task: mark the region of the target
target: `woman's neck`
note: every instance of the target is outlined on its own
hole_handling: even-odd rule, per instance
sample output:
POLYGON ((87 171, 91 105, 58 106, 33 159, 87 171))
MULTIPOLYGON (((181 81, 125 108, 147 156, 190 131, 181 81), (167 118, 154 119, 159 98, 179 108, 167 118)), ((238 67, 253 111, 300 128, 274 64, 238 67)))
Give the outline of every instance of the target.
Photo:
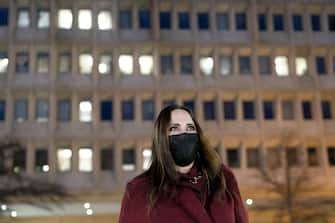
POLYGON ((194 164, 194 162, 192 162, 192 163, 188 165, 183 167, 179 166, 176 166, 177 173, 178 172, 184 174, 188 173, 190 171, 194 164))

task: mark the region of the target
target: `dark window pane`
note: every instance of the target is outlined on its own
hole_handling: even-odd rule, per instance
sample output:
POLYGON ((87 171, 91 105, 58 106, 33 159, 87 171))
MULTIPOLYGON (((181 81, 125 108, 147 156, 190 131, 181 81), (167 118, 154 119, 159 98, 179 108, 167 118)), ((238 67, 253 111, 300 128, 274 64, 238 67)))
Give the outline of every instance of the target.
POLYGON ((251 74, 251 66, 250 57, 248 56, 240 56, 239 59, 239 64, 240 74, 251 74))
POLYGON ((125 100, 127 101, 122 101, 122 120, 127 121, 134 120, 134 101, 132 100, 125 100))
POLYGON ((250 101, 244 101, 243 104, 243 116, 245 120, 251 120, 255 119, 255 113, 254 106, 254 102, 250 101))
POLYGON ((313 119, 312 114, 312 103, 309 101, 303 101, 302 103, 303 117, 305 120, 309 120, 313 119))
POLYGON ((287 165, 290 167, 294 166, 298 166, 299 165, 298 152, 297 148, 288 148, 286 151, 287 165))
POLYGON ((229 20, 229 14, 227 13, 217 13, 216 16, 216 24, 217 30, 228 30, 230 29, 229 20))
POLYGON ((122 152, 122 156, 123 164, 136 164, 136 156, 135 149, 124 149, 122 152))
POLYGON ((195 104, 194 100, 188 100, 183 102, 183 106, 184 106, 191 110, 194 115, 195 113, 195 104))
POLYGON ((48 172, 48 167, 47 169, 48 163, 48 150, 46 149, 37 149, 35 152, 35 171, 40 172, 48 172))
POLYGON ((335 30, 335 15, 331 14, 333 15, 328 15, 328 27, 329 31, 334 32, 335 30))
POLYGON ((292 14, 293 26, 294 31, 303 31, 303 27, 302 16, 297 14, 294 14, 293 16, 292 14))
POLYGON ((259 73, 263 75, 270 75, 272 73, 271 70, 271 64, 270 60, 271 61, 269 56, 259 56, 258 59, 258 63, 259 73))
POLYGON ((114 149, 112 148, 106 148, 101 150, 101 170, 113 171, 114 169, 114 149))
POLYGON ((312 14, 310 18, 311 22, 311 25, 312 31, 321 31, 321 24, 320 15, 314 14, 312 14))
POLYGON ((18 52, 16 55, 16 72, 19 73, 25 73, 29 72, 29 54, 26 52, 18 52))
POLYGON ((282 111, 283 119, 286 120, 293 120, 294 118, 294 105, 293 101, 291 101, 285 100, 287 101, 282 101, 282 111))
POLYGON ((232 148, 228 148, 227 151, 227 157, 228 165, 229 167, 238 168, 240 167, 240 154, 238 149, 237 148, 233 149, 232 148))
POLYGON ((260 150, 257 148, 251 148, 247 149, 247 166, 250 168, 256 168, 260 167, 260 150))
POLYGON ((273 17, 273 27, 274 31, 284 31, 284 19, 282 14, 274 14, 273 17))
POLYGON ((22 149, 14 151, 13 156, 13 171, 16 173, 18 173, 25 170, 26 168, 26 150, 22 149))
POLYGON ((266 120, 270 120, 274 119, 274 107, 273 102, 269 101, 264 101, 263 104, 263 109, 264 119, 266 120))
POLYGON ((70 121, 71 119, 71 101, 69 99, 65 99, 63 100, 59 100, 58 103, 58 114, 57 114, 59 122, 60 121, 70 121))
POLYGON ((327 73, 326 68, 326 62, 324 57, 316 57, 316 69, 318 74, 321 75, 325 75, 327 73))
POLYGON ((332 119, 332 114, 330 101, 322 101, 321 104, 322 115, 323 119, 332 119))
POLYGON ((6 117, 6 101, 4 100, 0 100, 0 121, 4 121, 6 117))
POLYGON ((160 58, 160 64, 161 72, 163 75, 166 74, 173 74, 174 70, 174 68, 173 55, 161 55, 160 58))
POLYGON ((160 12, 160 29, 171 29, 171 13, 169 12, 160 12))
POLYGON ((328 159, 329 165, 334 166, 335 166, 335 147, 328 147, 328 159))
POLYGON ((101 104, 101 108, 100 112, 101 120, 104 121, 112 121, 113 119, 113 102, 109 100, 105 101, 102 101, 101 104))
POLYGON ((215 107, 215 102, 211 101, 206 101, 203 103, 204 115, 204 119, 207 120, 215 120, 216 116, 215 107))
POLYGON ((193 65, 192 56, 190 55, 182 55, 180 58, 181 65, 181 69, 180 70, 181 74, 192 74, 193 72, 193 65))
POLYGON ((238 13, 235 15, 236 23, 236 30, 241 31, 243 31, 247 29, 247 27, 246 14, 244 13, 238 13))
POLYGON ((318 156, 316 148, 312 147, 310 147, 307 149, 308 161, 308 166, 318 166, 319 164, 318 156))
POLYGON ((235 120, 236 118, 236 109, 235 102, 233 101, 226 101, 224 102, 223 103, 224 119, 227 120, 235 120))
POLYGON ((40 121, 46 121, 48 120, 49 108, 48 100, 46 99, 37 99, 36 104, 36 113, 35 115, 37 120, 40 121))
POLYGON ((178 25, 179 29, 190 29, 190 14, 187 12, 179 12, 178 15, 178 25))
POLYGON ((198 27, 200 30, 204 30, 209 29, 209 14, 205 12, 203 13, 198 13, 198 27))
POLYGON ((278 148, 268 148, 266 151, 266 164, 270 169, 274 169, 279 167, 282 166, 281 155, 281 150, 278 148))
POLYGON ((9 22, 8 20, 9 16, 8 17, 9 13, 8 8, 0 8, 0 26, 8 26, 9 22))
POLYGON ((23 121, 27 120, 28 116, 28 101, 25 99, 19 99, 14 102, 14 104, 15 120, 20 122, 23 121))
POLYGON ((267 26, 266 15, 264 14, 258 14, 258 27, 259 31, 265 31, 267 30, 267 26))
POLYGON ((119 25, 120 29, 131 29, 132 27, 132 14, 130 10, 121 10, 120 13, 119 21, 119 25))
POLYGON ((152 100, 145 100, 143 101, 142 102, 142 119, 145 120, 153 120, 154 118, 154 110, 155 112, 154 105, 154 101, 152 100))
POLYGON ((176 104, 176 101, 173 99, 169 99, 167 100, 163 100, 163 108, 167 107, 167 106, 176 104))
POLYGON ((142 29, 150 29, 151 27, 151 14, 149 10, 140 10, 139 13, 139 27, 142 29))

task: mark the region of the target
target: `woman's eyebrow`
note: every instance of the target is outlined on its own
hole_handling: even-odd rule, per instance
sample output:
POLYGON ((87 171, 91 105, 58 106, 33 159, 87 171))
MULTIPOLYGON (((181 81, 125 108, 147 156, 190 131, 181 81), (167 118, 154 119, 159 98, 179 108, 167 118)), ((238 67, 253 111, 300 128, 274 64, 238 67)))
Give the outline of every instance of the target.
POLYGON ((180 124, 178 123, 171 123, 170 126, 180 126, 180 124))

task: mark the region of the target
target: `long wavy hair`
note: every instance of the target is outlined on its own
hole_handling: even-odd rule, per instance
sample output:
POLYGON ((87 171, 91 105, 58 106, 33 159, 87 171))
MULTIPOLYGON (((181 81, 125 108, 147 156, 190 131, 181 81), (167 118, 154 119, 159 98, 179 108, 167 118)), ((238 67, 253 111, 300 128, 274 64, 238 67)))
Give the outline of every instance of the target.
POLYGON ((199 136, 199 155, 195 161, 195 165, 200 168, 204 175, 208 178, 209 190, 213 196, 213 194, 219 195, 214 197, 223 197, 221 196, 226 189, 226 182, 223 173, 220 159, 214 148, 210 147, 208 141, 204 136, 203 132, 193 114, 188 108, 178 105, 170 105, 163 109, 158 116, 154 124, 154 132, 152 146, 152 162, 150 167, 144 174, 148 176, 151 184, 151 190, 148 195, 149 211, 154 207, 158 199, 163 196, 174 196, 174 193, 171 193, 171 186, 176 185, 178 178, 178 174, 176 170, 174 161, 170 152, 168 136, 168 130, 171 118, 172 110, 181 109, 187 112, 190 116, 195 124, 196 130, 199 136))

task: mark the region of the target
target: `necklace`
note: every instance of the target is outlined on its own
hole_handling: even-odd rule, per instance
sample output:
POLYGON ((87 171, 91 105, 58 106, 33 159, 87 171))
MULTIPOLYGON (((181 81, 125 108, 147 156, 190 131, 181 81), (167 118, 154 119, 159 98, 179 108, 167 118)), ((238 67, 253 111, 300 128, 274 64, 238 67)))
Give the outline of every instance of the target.
POLYGON ((202 175, 197 175, 199 176, 194 176, 193 178, 189 179, 189 182, 193 184, 197 184, 202 177, 202 175))

